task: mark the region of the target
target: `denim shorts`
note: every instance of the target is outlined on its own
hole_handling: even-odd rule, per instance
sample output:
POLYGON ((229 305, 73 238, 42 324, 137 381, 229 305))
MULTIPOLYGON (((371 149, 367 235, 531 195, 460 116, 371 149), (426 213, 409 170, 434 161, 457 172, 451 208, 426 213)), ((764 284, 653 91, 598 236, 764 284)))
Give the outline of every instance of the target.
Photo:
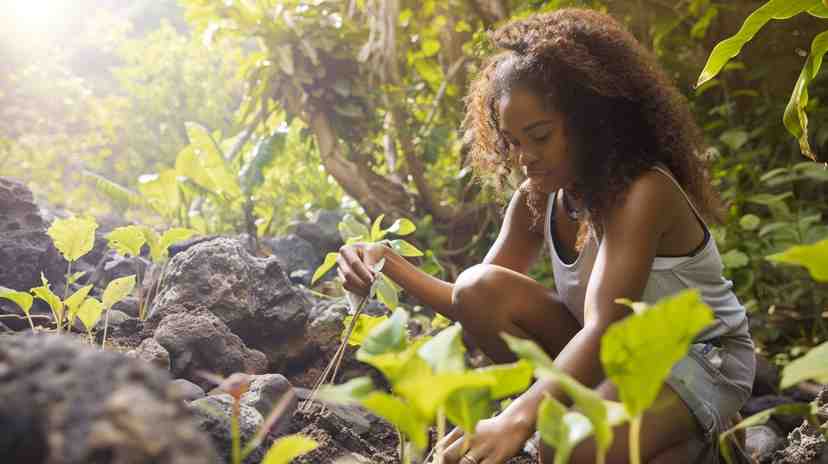
POLYGON ((753 342, 747 332, 734 336, 726 336, 713 342, 693 343, 687 356, 674 365, 666 382, 677 394, 686 405, 695 418, 700 428, 698 436, 692 440, 688 449, 695 457, 691 462, 702 464, 720 464, 720 457, 718 436, 731 426, 730 421, 749 398, 751 393, 755 372, 755 358, 753 342))

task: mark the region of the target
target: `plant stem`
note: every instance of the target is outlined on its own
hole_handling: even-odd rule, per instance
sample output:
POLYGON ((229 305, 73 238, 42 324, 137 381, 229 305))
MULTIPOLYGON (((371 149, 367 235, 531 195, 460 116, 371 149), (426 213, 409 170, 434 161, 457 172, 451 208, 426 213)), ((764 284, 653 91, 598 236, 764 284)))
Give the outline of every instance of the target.
POLYGON ((140 271, 140 262, 136 256, 136 260, 134 265, 136 274, 136 278, 138 290, 139 320, 143 321, 144 317, 145 305, 143 291, 143 277, 140 271))
POLYGON ((233 413, 231 419, 232 452, 232 462, 235 464, 241 464, 240 428, 239 426, 240 406, 240 398, 234 398, 233 409, 233 413))
POLYGON ((107 306, 106 311, 105 318, 105 322, 103 336, 101 348, 105 348, 105 343, 107 334, 108 326, 109 309, 107 306))
MULTIPOLYGON (((64 301, 68 296, 68 292, 69 282, 71 274, 72 265, 72 261, 68 261, 67 272, 65 278, 65 285, 61 303, 62 306, 64 301)), ((55 316, 58 316, 57 325, 57 331, 59 334, 62 332, 63 320, 63 311, 65 311, 65 307, 62 307, 61 314, 55 316)))
POLYGON ((401 463, 407 463, 406 457, 405 448, 405 443, 403 435, 398 427, 395 426, 395 431, 398 437, 398 444, 399 458, 401 463))
POLYGON ((437 427, 436 460, 436 464, 444 464, 444 443, 443 438, 445 437, 446 429, 446 424, 445 407, 441 405, 438 409, 437 414, 437 427))
POLYGON ((640 451, 640 439, 641 419, 640 415, 635 417, 631 418, 630 422, 629 437, 629 442, 630 460, 631 464, 641 464, 640 451))

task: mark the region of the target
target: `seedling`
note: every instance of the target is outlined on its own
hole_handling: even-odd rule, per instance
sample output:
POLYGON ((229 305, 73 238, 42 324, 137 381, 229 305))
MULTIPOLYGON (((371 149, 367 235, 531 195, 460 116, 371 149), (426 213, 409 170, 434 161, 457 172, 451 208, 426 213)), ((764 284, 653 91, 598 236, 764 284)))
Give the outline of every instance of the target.
MULTIPOLYGON (((68 263, 65 281, 64 296, 68 293, 68 289, 72 276, 72 264, 93 249, 95 237, 95 231, 98 226, 94 219, 88 218, 72 217, 67 219, 56 219, 47 231, 48 234, 52 239, 56 247, 68 263)), ((63 306, 59 305, 53 306, 49 303, 55 316, 58 334, 62 331, 64 319, 63 306)))

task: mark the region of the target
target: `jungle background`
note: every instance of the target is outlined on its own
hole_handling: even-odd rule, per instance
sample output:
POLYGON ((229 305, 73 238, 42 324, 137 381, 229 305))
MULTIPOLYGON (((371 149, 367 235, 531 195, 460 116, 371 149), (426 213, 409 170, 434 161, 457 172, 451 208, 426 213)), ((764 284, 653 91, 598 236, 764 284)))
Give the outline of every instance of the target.
MULTIPOLYGON (((464 162, 463 96, 488 48, 485 31, 512 18, 565 6, 601 8, 621 20, 658 58, 690 103, 708 142, 712 177, 727 206, 727 221, 713 229, 729 277, 750 313, 753 333, 760 351, 782 365, 828 338, 828 292, 802 269, 773 266, 764 256, 828 237, 826 222, 828 170, 804 157, 782 123, 782 114, 814 36, 825 28, 824 20, 806 15, 770 23, 718 77, 699 88, 693 87, 713 45, 736 32, 746 16, 765 2, 756 0, 610 0, 604 1, 458 0, 225 1, 211 0, 69 0, 46 2, 2 2, 0 17, 0 175, 23 179, 41 202, 70 213, 94 216, 111 226, 132 222, 162 226, 184 226, 209 234, 245 233, 260 237, 280 234, 293 222, 330 209, 351 212, 367 222, 384 213, 389 222, 404 216, 418 224, 413 241, 427 253, 420 263, 426 270, 452 280, 463 268, 480 260, 496 235, 505 200, 475 180, 464 162)), ((825 72, 809 86, 810 144, 823 163, 828 141, 825 72)), ((548 264, 540 262, 531 274, 553 286, 548 264)))

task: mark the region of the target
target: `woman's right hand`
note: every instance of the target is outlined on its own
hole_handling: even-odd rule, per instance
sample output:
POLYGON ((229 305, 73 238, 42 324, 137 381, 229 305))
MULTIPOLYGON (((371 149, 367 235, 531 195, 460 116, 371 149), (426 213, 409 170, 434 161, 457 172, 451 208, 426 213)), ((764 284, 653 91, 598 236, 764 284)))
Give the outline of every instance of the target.
POLYGON ((364 296, 368 294, 375 278, 371 267, 384 258, 391 249, 384 245, 373 243, 358 243, 341 247, 337 258, 338 268, 338 274, 343 281, 343 285, 345 289, 360 296, 364 296))

